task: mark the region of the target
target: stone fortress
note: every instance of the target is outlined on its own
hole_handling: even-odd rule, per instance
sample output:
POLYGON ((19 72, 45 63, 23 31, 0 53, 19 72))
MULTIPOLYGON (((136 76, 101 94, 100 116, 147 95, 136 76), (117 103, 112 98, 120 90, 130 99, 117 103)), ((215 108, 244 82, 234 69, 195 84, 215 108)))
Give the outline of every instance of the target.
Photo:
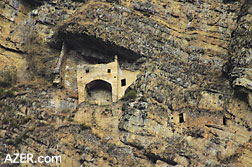
POLYGON ((112 102, 116 102, 118 100, 123 97, 126 90, 137 78, 138 72, 133 72, 126 70, 121 70, 118 62, 118 58, 119 57, 115 56, 114 62, 106 64, 100 64, 90 65, 88 64, 78 65, 77 70, 77 77, 78 93, 79 103, 85 101, 89 101, 90 103, 101 104, 107 104, 112 102))
POLYGON ((105 105, 110 104, 117 101, 123 97, 128 87, 137 79, 138 71, 121 70, 119 63, 118 56, 114 56, 114 61, 106 64, 90 64, 83 62, 79 61, 77 65, 70 65, 66 63, 71 57, 67 51, 67 47, 65 42, 62 47, 61 53, 59 57, 58 62, 54 70, 56 77, 54 81, 54 84, 62 83, 63 86, 68 89, 77 89, 78 102, 79 104, 82 102, 87 101, 92 104, 105 105), (68 80, 69 76, 73 79, 68 80), (73 71, 70 75, 69 71, 73 71))

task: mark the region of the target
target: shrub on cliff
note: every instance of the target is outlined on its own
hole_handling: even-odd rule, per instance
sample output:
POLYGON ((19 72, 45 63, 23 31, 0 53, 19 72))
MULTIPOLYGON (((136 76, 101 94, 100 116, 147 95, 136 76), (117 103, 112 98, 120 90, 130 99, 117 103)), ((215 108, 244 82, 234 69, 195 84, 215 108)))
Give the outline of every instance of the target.
POLYGON ((0 72, 0 87, 5 88, 10 87, 14 84, 16 83, 17 79, 16 68, 14 67, 10 67, 6 69, 4 69, 1 71, 0 72))
POLYGON ((12 90, 7 90, 3 88, 0 87, 0 99, 6 97, 12 97, 14 95, 14 91, 12 90))
POLYGON ((0 71, 0 100, 1 98, 10 97, 14 95, 14 91, 11 89, 10 88, 16 83, 17 79, 16 68, 14 67, 10 67, 6 68, 0 71))
POLYGON ((125 92, 125 94, 123 98, 124 100, 135 99, 136 98, 136 94, 137 94, 136 90, 132 89, 130 90, 125 92))

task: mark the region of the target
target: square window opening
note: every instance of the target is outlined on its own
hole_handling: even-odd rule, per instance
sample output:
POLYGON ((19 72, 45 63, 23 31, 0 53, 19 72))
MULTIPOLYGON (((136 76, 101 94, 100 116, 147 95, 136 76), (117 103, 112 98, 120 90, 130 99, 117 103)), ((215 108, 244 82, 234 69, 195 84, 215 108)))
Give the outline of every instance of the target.
POLYGON ((183 123, 184 122, 184 118, 183 113, 180 113, 179 116, 179 123, 183 123))
POLYGON ((123 86, 121 87, 126 86, 126 79, 122 79, 121 82, 121 86, 123 86))

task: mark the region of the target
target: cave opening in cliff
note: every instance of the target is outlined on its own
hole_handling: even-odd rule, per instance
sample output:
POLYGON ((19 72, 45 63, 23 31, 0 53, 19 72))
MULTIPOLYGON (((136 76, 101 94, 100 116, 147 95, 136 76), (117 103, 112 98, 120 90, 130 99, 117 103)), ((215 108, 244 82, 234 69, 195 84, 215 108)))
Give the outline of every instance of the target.
POLYGON ((22 12, 27 13, 37 8, 43 4, 43 1, 39 1, 33 0, 34 1, 26 0, 21 0, 20 3, 23 7, 23 9, 26 9, 22 12))
MULTIPOLYGON (((132 84, 134 79, 136 79, 136 75, 139 71, 141 65, 146 62, 146 57, 135 52, 127 48, 122 47, 110 42, 104 41, 95 37, 89 35, 83 34, 73 34, 69 33, 59 32, 55 38, 55 41, 50 42, 50 46, 58 50, 59 54, 58 60, 55 62, 56 66, 54 71, 55 77, 54 81, 55 85, 60 84, 65 88, 78 93, 79 101, 97 101, 101 104, 101 100, 98 100, 98 96, 101 97, 101 96, 97 94, 104 94, 107 92, 108 95, 102 97, 110 97, 106 101, 111 101, 111 92, 108 94, 109 91, 103 91, 112 89, 99 89, 102 88, 98 86, 98 89, 89 88, 85 89, 86 82, 97 79, 105 80, 111 84, 113 88, 120 87, 120 91, 116 96, 116 93, 113 93, 112 100, 114 102, 120 99, 123 95, 126 88, 132 84), (81 84, 79 80, 85 80, 85 85, 81 84), (78 74, 82 77, 77 77, 78 74), (62 80, 58 79, 62 77, 62 80)), ((105 88, 109 88, 106 85, 105 88)))
POLYGON ((55 47, 61 47, 56 44, 62 45, 61 44, 63 40, 67 45, 68 50, 76 52, 76 55, 78 55, 78 59, 85 61, 89 64, 105 64, 110 62, 113 61, 115 54, 116 56, 117 54, 120 65, 123 64, 122 67, 130 68, 141 65, 137 60, 143 56, 127 48, 122 47, 115 44, 111 42, 105 41, 104 41, 93 36, 91 36, 84 34, 69 34, 59 33, 58 36, 59 41, 60 42, 56 43, 55 47))
POLYGON ((92 81, 86 85, 86 96, 88 102, 98 104, 104 105, 109 104, 112 102, 112 88, 111 84, 105 81, 101 80, 95 80, 93 81, 92 81))
POLYGON ((241 86, 236 86, 234 87, 235 93, 236 94, 234 94, 236 98, 237 98, 242 101, 247 102, 245 103, 249 104, 248 98, 248 94, 246 88, 245 88, 241 86))

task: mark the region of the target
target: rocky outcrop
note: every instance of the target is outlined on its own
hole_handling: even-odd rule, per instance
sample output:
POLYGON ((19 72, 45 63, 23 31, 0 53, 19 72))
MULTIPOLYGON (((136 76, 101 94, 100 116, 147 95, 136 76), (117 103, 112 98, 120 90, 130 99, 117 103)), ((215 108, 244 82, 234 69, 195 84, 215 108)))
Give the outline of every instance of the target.
POLYGON ((252 55, 251 48, 252 31, 251 28, 252 23, 251 20, 252 12, 251 3, 250 1, 246 1, 242 7, 242 9, 239 13, 237 29, 233 32, 233 37, 231 41, 230 40, 230 45, 229 52, 231 56, 230 60, 227 66, 229 72, 229 76, 231 80, 234 88, 236 88, 236 92, 237 94, 241 93, 244 95, 242 95, 244 100, 248 101, 248 102, 251 107, 251 91, 250 87, 251 77, 251 53, 252 55))

